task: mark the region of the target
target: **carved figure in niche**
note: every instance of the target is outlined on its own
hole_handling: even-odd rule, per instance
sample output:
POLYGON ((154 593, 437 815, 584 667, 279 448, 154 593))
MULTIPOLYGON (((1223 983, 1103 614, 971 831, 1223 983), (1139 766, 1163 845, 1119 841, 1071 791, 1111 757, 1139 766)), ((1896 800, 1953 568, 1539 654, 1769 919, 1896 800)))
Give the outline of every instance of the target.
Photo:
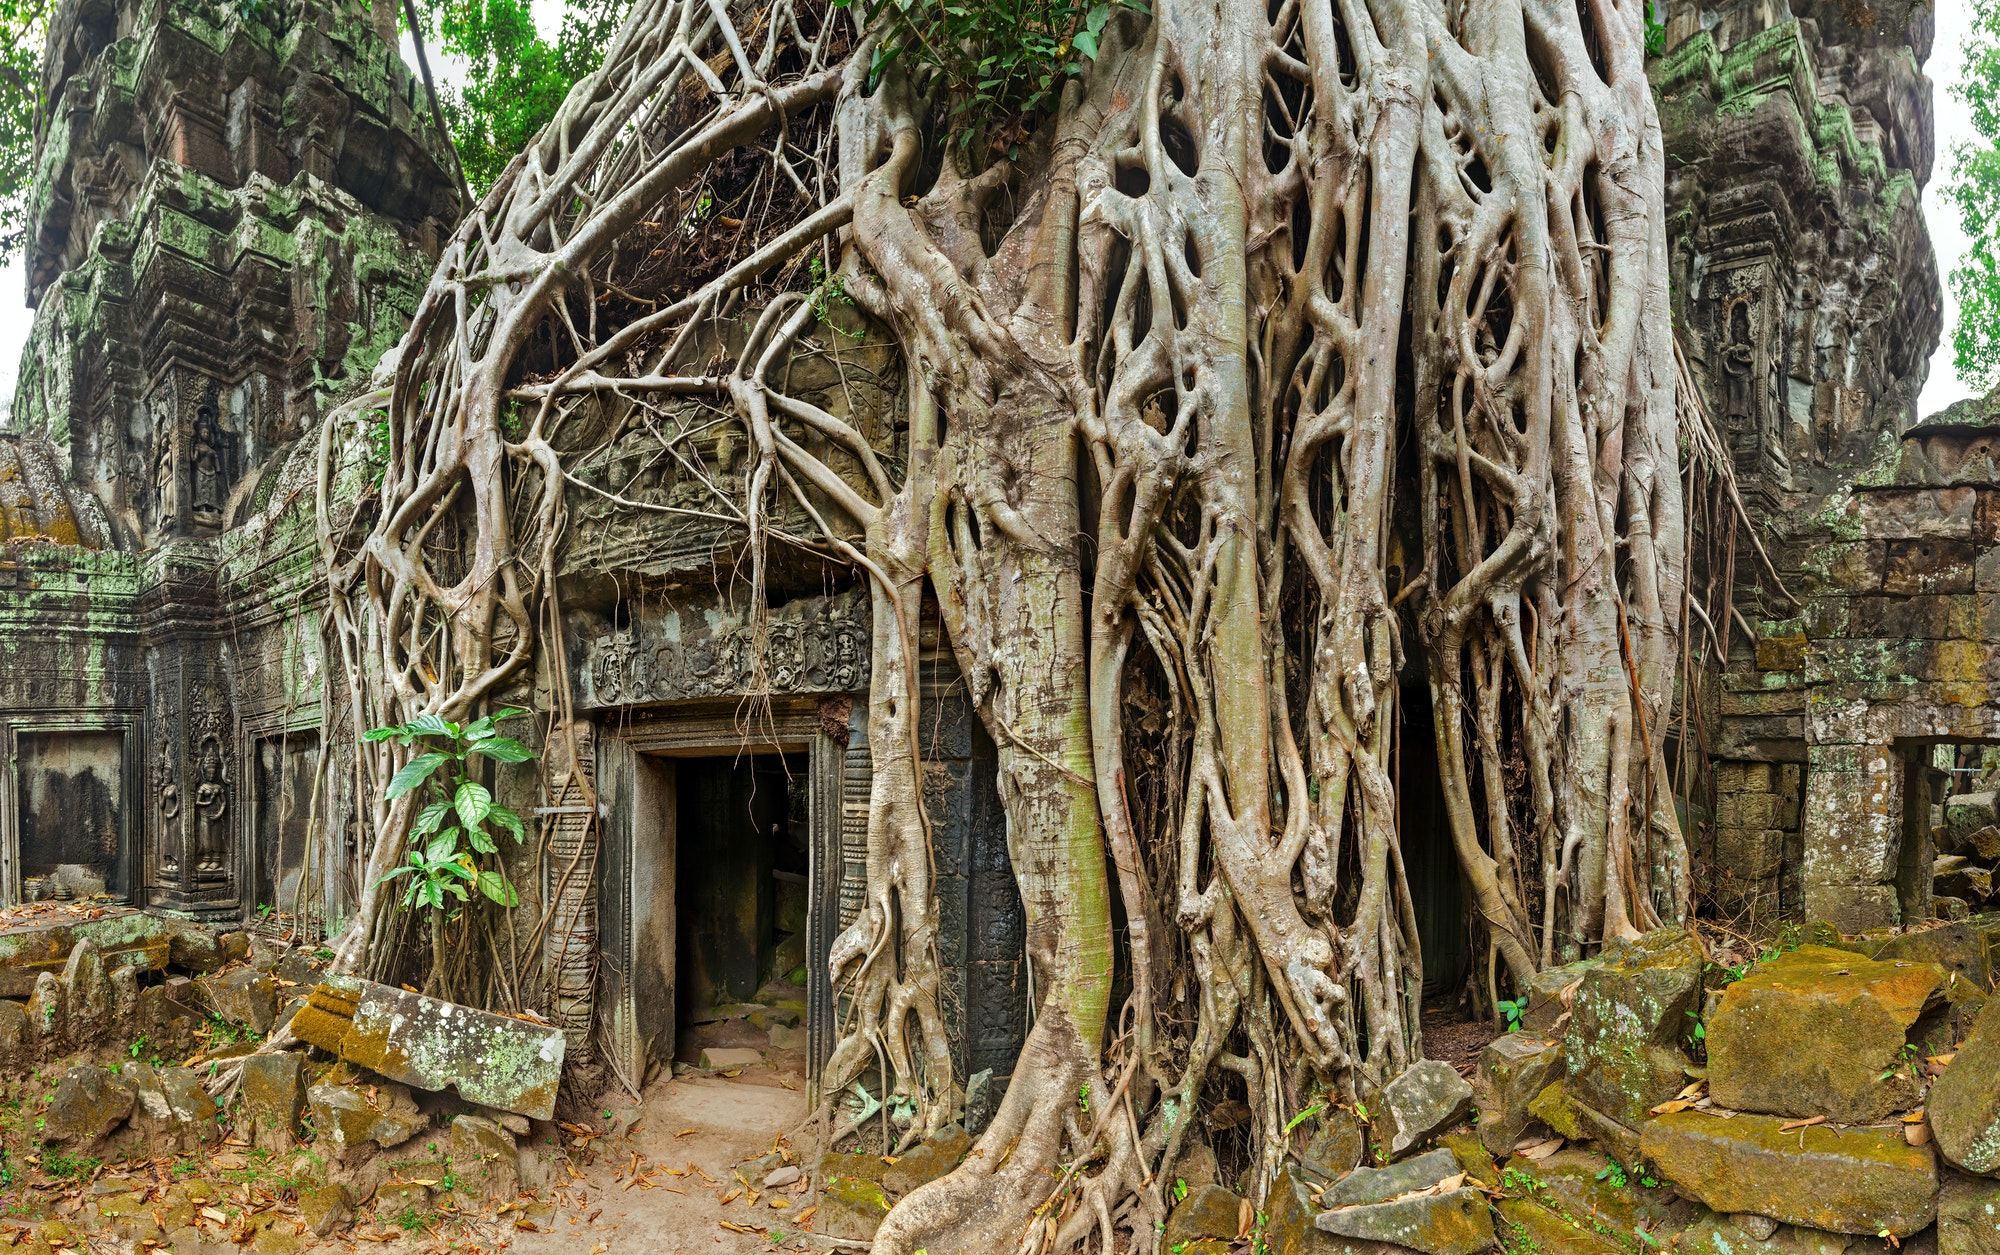
POLYGON ((171 765, 163 758, 156 763, 154 775, 156 781, 159 845, 158 873, 161 881, 172 881, 180 876, 183 856, 184 834, 182 823, 182 800, 179 785, 174 781, 171 765))
POLYGON ((176 486, 174 447, 175 437, 174 402, 170 391, 164 391, 151 402, 153 506, 155 526, 163 532, 171 528, 177 519, 178 505, 176 486))
POLYGON ((197 525, 208 527, 220 526, 227 492, 223 459, 223 438, 217 413, 212 404, 205 404, 197 411, 192 454, 193 486, 191 516, 197 525))
POLYGON ((1770 464, 1776 483, 1787 489, 1792 487, 1790 467, 1780 439, 1770 430, 1774 413, 1782 407, 1771 393, 1776 381, 1776 365, 1769 367, 1761 381, 1757 373, 1758 340, 1753 331, 1750 306, 1756 292, 1730 303, 1727 321, 1727 341, 1722 350, 1723 368, 1727 378, 1727 429, 1741 468, 1743 455, 1770 464))
POLYGON ((206 880, 222 878, 225 873, 225 854, 227 845, 225 823, 228 802, 225 766, 219 740, 212 734, 203 739, 199 761, 199 781, 195 790, 194 805, 197 841, 195 870, 198 878, 206 880))

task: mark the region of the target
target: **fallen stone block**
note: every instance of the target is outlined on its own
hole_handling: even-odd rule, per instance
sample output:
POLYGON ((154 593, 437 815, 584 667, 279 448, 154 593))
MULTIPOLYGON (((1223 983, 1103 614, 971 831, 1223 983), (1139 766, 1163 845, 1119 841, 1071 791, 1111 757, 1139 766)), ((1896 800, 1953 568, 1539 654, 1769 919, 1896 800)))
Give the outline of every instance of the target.
POLYGON ((1626 1247, 1613 1239, 1552 1211, 1527 1198, 1503 1198, 1496 1203, 1505 1237, 1504 1249, 1511 1252, 1530 1252, 1567 1255, 1631 1255, 1626 1247))
POLYGON ((290 1030, 303 1040, 386 1077, 428 1091, 451 1089, 470 1102, 539 1119, 552 1119, 564 1052, 565 1040, 560 1028, 481 1011, 357 978, 336 977, 316 986, 292 1021, 290 1030))
POLYGON ((242 1105, 239 1117, 241 1130, 257 1148, 280 1152, 290 1150, 296 1143, 305 1102, 302 1054, 284 1051, 264 1054, 252 1054, 244 1058, 241 1082, 242 1105))
POLYGON ((200 1074, 193 1069, 169 1066, 156 1068, 142 1063, 125 1063, 120 1074, 135 1088, 135 1105, 130 1121, 149 1144, 159 1141, 185 1150, 217 1141, 221 1137, 217 1105, 204 1088, 200 1074))
POLYGON ((1946 1170, 1941 1183, 1937 1219, 1939 1255, 2000 1255, 2000 1181, 1946 1170))
POLYGON ((1947 1161, 1968 1172, 2000 1177, 2000 997, 1987 1000, 1971 1032, 1940 1076, 1933 1083, 1925 1108, 1939 1151, 1947 1161))
POLYGON ((1986 867, 1967 865, 1951 869, 1936 876, 1933 883, 1934 891, 1937 895, 1957 898, 1972 906, 1983 904, 1992 896, 1994 886, 1992 870, 1986 867))
POLYGON ((352 1207, 344 1186, 336 1182, 299 1190, 297 1197, 299 1219, 314 1236, 325 1237, 347 1224, 352 1217, 352 1207))
POLYGON ((494 1121, 484 1117, 462 1114, 452 1120, 450 1136, 450 1154, 460 1194, 473 1199, 513 1199, 520 1191, 518 1147, 513 1135, 494 1121))
POLYGON ((1929 1226, 1935 1214, 1938 1174, 1935 1157, 1928 1146, 1910 1146, 1899 1131, 1868 1128, 1837 1129, 1825 1123, 1786 1130, 1780 1117, 1744 1114, 1726 1120, 1697 1110, 1660 1116, 1645 1127, 1642 1142, 1643 1157, 1682 1195, 1720 1212, 1749 1212, 1800 1226, 1853 1234, 1907 1236, 1929 1226))
POLYGON ((1441 1149, 1383 1168, 1358 1168, 1325 1189, 1320 1198, 1321 1207, 1329 1208, 1377 1203, 1436 1185, 1460 1171, 1456 1156, 1449 1149, 1441 1149))
POLYGON ((1935 963, 1949 974, 1954 973, 1982 989, 1990 987, 1996 974, 2000 972, 2000 913, 1986 913, 1942 925, 1888 936, 1865 936, 1829 943, 1838 948, 1864 954, 1878 960, 1903 960, 1935 963))
POLYGON ((1482 1052, 1472 1086, 1479 1115, 1479 1136, 1488 1151, 1496 1155, 1507 1155, 1533 1119, 1528 1106, 1556 1075, 1562 1054, 1559 1042, 1526 1032, 1510 1032, 1491 1041, 1482 1052))
MULTIPOLYGON (((1845 1255, 1887 1248, 1863 1247, 1850 1235, 1781 1224, 1763 1218, 1740 1214, 1732 1216, 1708 1214, 1680 1233, 1672 1250, 1678 1255, 1845 1255)), ((1906 1255, 1916 1255, 1916 1239, 1902 1246, 1906 1255)))
POLYGON ((1377 1133, 1393 1159, 1464 1116, 1471 1110, 1474 1089, 1449 1065, 1439 1060, 1425 1059, 1411 1065, 1386 1085, 1378 1098, 1377 1133))
POLYGON ((821 1155, 814 1174, 816 1179, 824 1182, 843 1177, 880 1183, 889 1166, 881 1156, 842 1152, 826 1152, 821 1155))
POLYGON ((1946 974, 1934 965, 1903 960, 1875 962, 1844 950, 1808 945, 1760 964, 1724 991, 1719 1008, 1706 1027, 1711 1096, 1718 1105, 1737 1110, 1794 1117, 1821 1115, 1842 1124, 1869 1124, 1916 1104, 1919 1085, 1905 1059, 1908 1030, 1940 997, 1946 974))
POLYGON ((1661 929, 1605 950, 1598 965, 1584 973, 1573 999, 1571 1019, 1562 1041, 1570 1096, 1629 1129, 1644 1125, 1651 1108, 1673 1097, 1686 1083, 1685 1070, 1691 1063, 1679 1044, 1693 1022, 1688 1013, 1697 1007, 1705 956, 1696 940, 1685 930, 1661 929))
POLYGON ((1482 1192, 1463 1186, 1448 1192, 1402 1198, 1384 1202, 1346 1207, 1322 1212, 1314 1223, 1323 1231, 1350 1238, 1392 1244, 1429 1255, 1474 1255, 1495 1245, 1491 1213, 1482 1192))
POLYGON ((899 1157, 894 1165, 890 1165, 881 1180, 884 1189, 897 1198, 949 1173, 972 1147, 972 1139, 960 1125, 951 1124, 933 1134, 899 1157))
POLYGON ((121 907, 106 907, 96 919, 64 919, 8 925, 0 921, 0 998, 26 998, 33 994, 40 973, 61 974, 78 940, 88 940, 94 945, 107 970, 127 965, 162 971, 169 961, 172 935, 166 922, 140 911, 121 907))
POLYGON ((1305 1157, 1310 1170, 1333 1178, 1342 1175, 1358 1166, 1366 1156, 1366 1128, 1351 1107, 1339 1106, 1327 1112, 1309 1142, 1305 1157))
POLYGON ((872 1240, 878 1227, 891 1208, 880 1182, 858 1177, 833 1177, 822 1182, 818 1210, 815 1214, 815 1232, 828 1237, 865 1241, 872 1240))
POLYGON ((705 1070, 716 1072, 733 1071, 758 1066, 764 1061, 761 1052, 753 1049, 737 1047, 708 1047, 701 1052, 699 1066, 705 1070))
POLYGON ((1996 793, 1989 791, 1953 795, 1945 800, 1943 808, 1945 824, 1944 843, 1939 852, 1948 854, 1960 853, 1967 849, 1973 833, 2000 823, 2000 810, 1996 810, 1996 793))
POLYGON ((42 1127, 42 1137, 51 1142, 86 1142, 105 1136, 126 1120, 135 1106, 135 1089, 129 1081, 96 1065, 79 1065, 69 1070, 50 1098, 42 1127))
POLYGON ((278 1002, 276 984, 269 975, 254 967, 243 967, 226 973, 201 977, 194 983, 200 996, 211 1012, 228 1022, 248 1028, 261 1037, 269 1034, 275 1022, 278 1002))
POLYGON ((1546 1036, 1559 1036, 1567 1025, 1575 992, 1584 976, 1604 962, 1602 956, 1594 956, 1565 966, 1547 969, 1529 976, 1526 989, 1518 995, 1527 1004, 1521 1013, 1521 1029, 1546 1036))
POLYGON ((317 1140, 343 1151, 370 1141, 370 1133, 377 1115, 364 1096, 352 1086, 322 1083, 310 1086, 306 1093, 317 1140))
POLYGON ((1166 1223, 1158 1249, 1163 1252, 1172 1252, 1190 1244, 1208 1239, 1232 1243, 1239 1232, 1242 1201, 1239 1196, 1217 1185, 1210 1184, 1192 1187, 1185 1198, 1175 1206, 1166 1223))

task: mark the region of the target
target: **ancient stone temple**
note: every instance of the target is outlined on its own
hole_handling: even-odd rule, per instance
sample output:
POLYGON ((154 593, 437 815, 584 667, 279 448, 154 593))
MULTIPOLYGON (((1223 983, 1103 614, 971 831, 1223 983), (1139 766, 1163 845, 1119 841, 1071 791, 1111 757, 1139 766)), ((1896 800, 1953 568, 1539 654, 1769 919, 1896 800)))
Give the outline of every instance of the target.
MULTIPOLYGON (((316 511, 320 416, 359 390, 405 328, 460 206, 449 153, 432 127, 424 90, 383 36, 392 11, 299 2, 250 6, 207 0, 73 0, 60 8, 45 70, 47 97, 27 267, 36 320, 0 461, 0 735, 11 767, 0 786, 7 899, 107 894, 161 914, 333 934, 357 897, 351 746, 359 733, 337 680, 329 690, 316 511)), ((556 875, 527 862, 516 877, 532 907, 554 898, 558 926, 541 956, 576 1063, 596 1058, 595 1026, 621 1075, 643 1078, 714 1005, 745 1003, 774 981, 812 1006, 795 1029, 817 1060, 831 1041, 825 953, 862 907, 868 788, 869 606, 848 572, 814 565, 774 573, 763 670, 754 676, 733 539, 716 526, 672 527, 582 493, 560 592, 582 762, 543 782, 532 767, 501 773, 500 792, 548 828, 556 875), (592 781, 605 805, 596 825, 577 801, 592 781)), ((926 720, 953 1027, 962 1074, 1009 1065, 1025 1029, 1020 912, 993 785, 994 750, 963 701, 931 627, 926 720)), ((580 472, 643 501, 675 501, 675 483, 636 448, 580 472)), ((548 710, 547 687, 508 694, 517 705, 548 710)))
POLYGON ((1811 916, 1854 930, 1928 918, 1930 817, 1925 766, 1904 777, 1938 740, 1977 740, 1988 695, 1976 659, 1990 655, 1972 587, 1977 489, 1959 485, 1961 458, 1940 450, 1951 486, 1924 486, 1890 467, 1955 438, 1919 422, 1915 404, 1940 332, 1940 287, 1918 196, 1933 174, 1932 86, 1922 73, 1934 26, 1927 7, 1755 2, 1672 10, 1664 54, 1651 65, 1669 151, 1674 294, 1692 375, 1729 452, 1749 516, 1776 565, 1773 574, 1739 541, 1733 571, 1694 569, 1697 597, 1705 577, 1716 622, 1690 621, 1689 639, 1727 648, 1703 738, 1716 763, 1710 891, 1721 915, 1811 916))

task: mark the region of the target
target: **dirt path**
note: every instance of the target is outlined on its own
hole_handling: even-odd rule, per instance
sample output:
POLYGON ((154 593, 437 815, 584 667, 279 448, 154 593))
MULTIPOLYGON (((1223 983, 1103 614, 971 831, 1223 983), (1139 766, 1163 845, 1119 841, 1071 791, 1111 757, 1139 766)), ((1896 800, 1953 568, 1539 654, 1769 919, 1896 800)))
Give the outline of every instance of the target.
POLYGON ((771 1251, 775 1244, 765 1233, 731 1231, 723 1223, 790 1234, 797 1226, 790 1220, 807 1206, 808 1195, 787 1190, 763 1192, 753 1207, 735 1174, 735 1165, 771 1151, 775 1138, 797 1127, 807 1114, 803 1091, 782 1087, 774 1075, 761 1069, 737 1078, 688 1076, 654 1082, 639 1105, 627 1100, 607 1106, 614 1134, 595 1142, 595 1162, 575 1179, 542 1195, 556 1204, 537 1232, 518 1232, 510 1249, 517 1255, 587 1255, 601 1246, 603 1255, 744 1255, 771 1251), (639 1171, 634 1185, 631 1172, 636 1154, 639 1171), (775 1198, 788 1206, 776 1209, 767 1205, 775 1198), (726 1205, 719 1199, 739 1191, 726 1205))

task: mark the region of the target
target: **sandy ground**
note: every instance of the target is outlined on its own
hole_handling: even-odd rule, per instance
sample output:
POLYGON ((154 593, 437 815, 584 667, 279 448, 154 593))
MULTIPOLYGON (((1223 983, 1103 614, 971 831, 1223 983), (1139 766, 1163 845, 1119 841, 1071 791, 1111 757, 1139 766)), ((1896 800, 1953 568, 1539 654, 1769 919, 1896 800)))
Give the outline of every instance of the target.
POLYGON ((630 1130, 595 1141, 596 1161, 576 1179, 542 1195, 556 1204, 537 1232, 517 1231, 511 1249, 517 1255, 737 1255, 772 1251, 777 1243, 756 1228, 792 1235, 810 1196, 783 1190, 762 1194, 752 1206, 733 1170, 737 1164, 772 1151, 775 1139, 797 1127, 807 1115, 803 1090, 785 1088, 765 1069, 735 1078, 688 1076, 654 1082, 638 1105, 627 1101, 609 1106, 613 1128, 630 1130), (774 1197, 788 1205, 780 1210, 767 1206, 774 1197), (754 1231, 742 1232, 723 1227, 725 1222, 754 1231))

